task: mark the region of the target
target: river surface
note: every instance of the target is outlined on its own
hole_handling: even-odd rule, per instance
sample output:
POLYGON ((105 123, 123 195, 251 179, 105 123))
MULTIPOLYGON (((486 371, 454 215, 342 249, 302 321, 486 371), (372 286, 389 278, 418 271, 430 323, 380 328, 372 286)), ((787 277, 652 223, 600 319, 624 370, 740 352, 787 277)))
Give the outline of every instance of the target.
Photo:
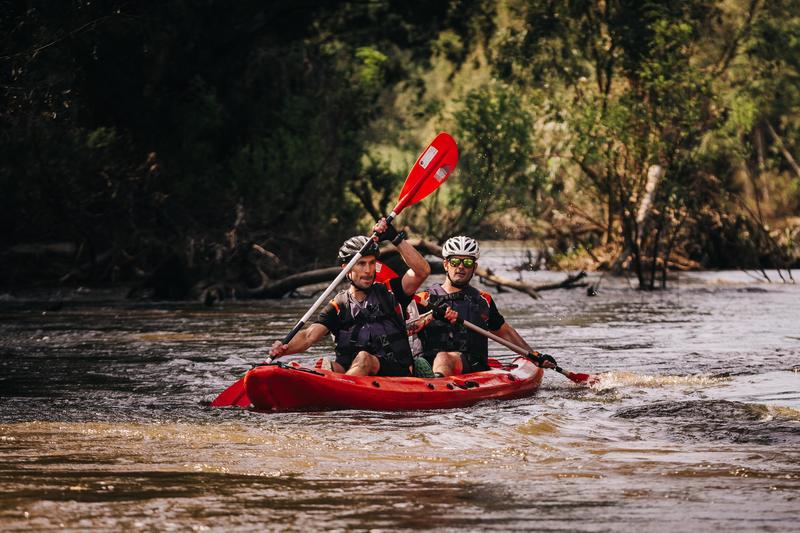
MULTIPOLYGON (((55 295, 0 296, 0 530, 98 529, 199 530, 287 530, 796 531, 800 507, 800 285, 763 282, 741 272, 681 273, 665 292, 640 293, 624 279, 602 278, 597 297, 588 297, 585 289, 549 291, 538 301, 515 292, 494 293, 501 312, 535 348, 551 354, 568 370, 601 374, 598 386, 582 388, 549 370, 538 394, 528 399, 480 404, 461 410, 394 413, 355 411, 274 414, 208 407, 209 401, 264 357, 266 346, 286 333, 313 301, 309 297, 267 302, 225 303, 212 309, 193 303, 144 303, 119 300, 117 290, 81 290, 55 295)), ((524 255, 520 248, 489 248, 482 263, 511 278, 524 255)), ((523 279, 535 283, 561 279, 563 274, 524 271, 523 279)), ((313 358, 331 351, 328 343, 313 348, 313 358)))

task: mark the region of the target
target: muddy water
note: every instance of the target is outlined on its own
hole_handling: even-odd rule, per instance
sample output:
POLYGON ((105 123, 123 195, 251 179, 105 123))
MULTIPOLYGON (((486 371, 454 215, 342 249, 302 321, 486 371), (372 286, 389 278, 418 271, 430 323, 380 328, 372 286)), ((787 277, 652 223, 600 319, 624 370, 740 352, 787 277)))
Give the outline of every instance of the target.
MULTIPOLYGON (((286 333, 312 300, 222 305, 212 309, 193 304, 139 304, 117 300, 115 293, 95 290, 61 295, 66 299, 3 296, 0 300, 0 529, 251 529, 266 530, 373 529, 649 531, 795 531, 800 501, 800 286, 760 283, 742 272, 682 274, 666 293, 643 294, 631 289, 626 280, 603 279, 598 296, 589 299, 583 289, 545 293, 539 302, 508 292, 496 296, 502 312, 536 348, 552 354, 569 370, 603 374, 598 387, 582 389, 550 371, 537 395, 528 399, 478 405, 464 410, 405 413, 348 412, 268 414, 208 408, 206 403, 263 356, 265 345, 286 333)), ((517 249, 490 249, 484 262, 510 277, 523 254, 517 249)), ((539 283, 560 275, 525 272, 525 279, 539 283)))

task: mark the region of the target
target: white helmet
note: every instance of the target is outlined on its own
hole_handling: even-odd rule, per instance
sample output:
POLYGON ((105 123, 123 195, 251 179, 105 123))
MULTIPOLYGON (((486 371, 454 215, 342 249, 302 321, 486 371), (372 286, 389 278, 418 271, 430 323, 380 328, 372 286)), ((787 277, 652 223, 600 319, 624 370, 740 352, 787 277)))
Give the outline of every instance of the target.
POLYGON ((471 237, 463 236, 455 236, 447 240, 443 246, 443 257, 446 259, 452 256, 468 256, 477 260, 480 255, 480 249, 477 241, 471 237))

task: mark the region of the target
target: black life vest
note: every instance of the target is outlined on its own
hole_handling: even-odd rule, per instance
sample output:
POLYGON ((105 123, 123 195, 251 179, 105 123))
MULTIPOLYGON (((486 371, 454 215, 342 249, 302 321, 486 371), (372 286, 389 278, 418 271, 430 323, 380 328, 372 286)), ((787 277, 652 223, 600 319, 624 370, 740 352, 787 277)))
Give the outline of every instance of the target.
POLYGON ((399 307, 393 295, 384 284, 375 283, 369 291, 361 309, 354 318, 347 291, 339 292, 332 302, 342 325, 335 337, 335 348, 337 355, 351 358, 363 350, 401 365, 412 365, 413 359, 406 332, 406 326, 399 307))
MULTIPOLYGON (((421 331, 419 335, 426 353, 442 351, 455 351, 466 354, 474 370, 488 368, 488 338, 468 330, 462 325, 458 324, 454 325, 446 321, 434 320, 421 331)), ((484 329, 488 328, 489 313, 491 297, 486 293, 478 290, 471 286, 466 286, 461 290, 454 293, 447 293, 441 284, 431 286, 428 290, 430 303, 443 300, 458 313, 459 317, 472 323, 484 329)))

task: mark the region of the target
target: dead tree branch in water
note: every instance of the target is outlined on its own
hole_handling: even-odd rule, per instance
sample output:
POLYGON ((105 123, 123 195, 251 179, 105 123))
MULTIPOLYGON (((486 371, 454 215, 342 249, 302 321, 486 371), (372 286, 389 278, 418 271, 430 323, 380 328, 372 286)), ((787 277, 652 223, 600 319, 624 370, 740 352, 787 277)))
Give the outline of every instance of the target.
MULTIPOLYGON (((279 298, 301 287, 332 281, 342 271, 340 267, 334 266, 294 274, 275 280, 264 279, 261 286, 248 290, 246 296, 253 298, 279 298)), ((484 281, 500 287, 510 288, 527 294, 533 298, 540 298, 539 291, 586 286, 579 281, 587 275, 583 271, 575 275, 569 275, 562 282, 539 285, 534 285, 520 281, 498 276, 490 270, 479 266, 476 270, 476 275, 484 281)), ((423 254, 441 257, 442 253, 441 247, 436 243, 420 239, 414 239, 409 242, 423 254)), ((381 253, 382 260, 391 259, 397 255, 396 249, 392 248, 381 253)))
POLYGON ((266 282, 260 287, 249 292, 247 295, 253 298, 279 298, 301 287, 314 284, 333 281, 341 271, 341 267, 334 266, 326 268, 312 270, 290 275, 280 279, 266 282))
POLYGON ((579 287, 584 287, 588 286, 588 283, 579 281, 586 278, 587 274, 584 270, 574 275, 568 275, 565 279, 558 283, 544 284, 535 286, 536 290, 540 292, 549 290, 562 289, 569 289, 579 287))
MULTIPOLYGON (((475 273, 480 279, 500 287, 510 288, 527 294, 535 299, 541 298, 538 292, 552 289, 579 287, 587 285, 579 282, 586 274, 582 272, 574 276, 569 276, 562 281, 554 284, 533 285, 522 281, 506 278, 498 275, 489 269, 479 266, 477 266, 475 273)), ((438 257, 442 257, 442 247, 431 241, 413 239, 408 241, 423 254, 434 255, 438 257)))

